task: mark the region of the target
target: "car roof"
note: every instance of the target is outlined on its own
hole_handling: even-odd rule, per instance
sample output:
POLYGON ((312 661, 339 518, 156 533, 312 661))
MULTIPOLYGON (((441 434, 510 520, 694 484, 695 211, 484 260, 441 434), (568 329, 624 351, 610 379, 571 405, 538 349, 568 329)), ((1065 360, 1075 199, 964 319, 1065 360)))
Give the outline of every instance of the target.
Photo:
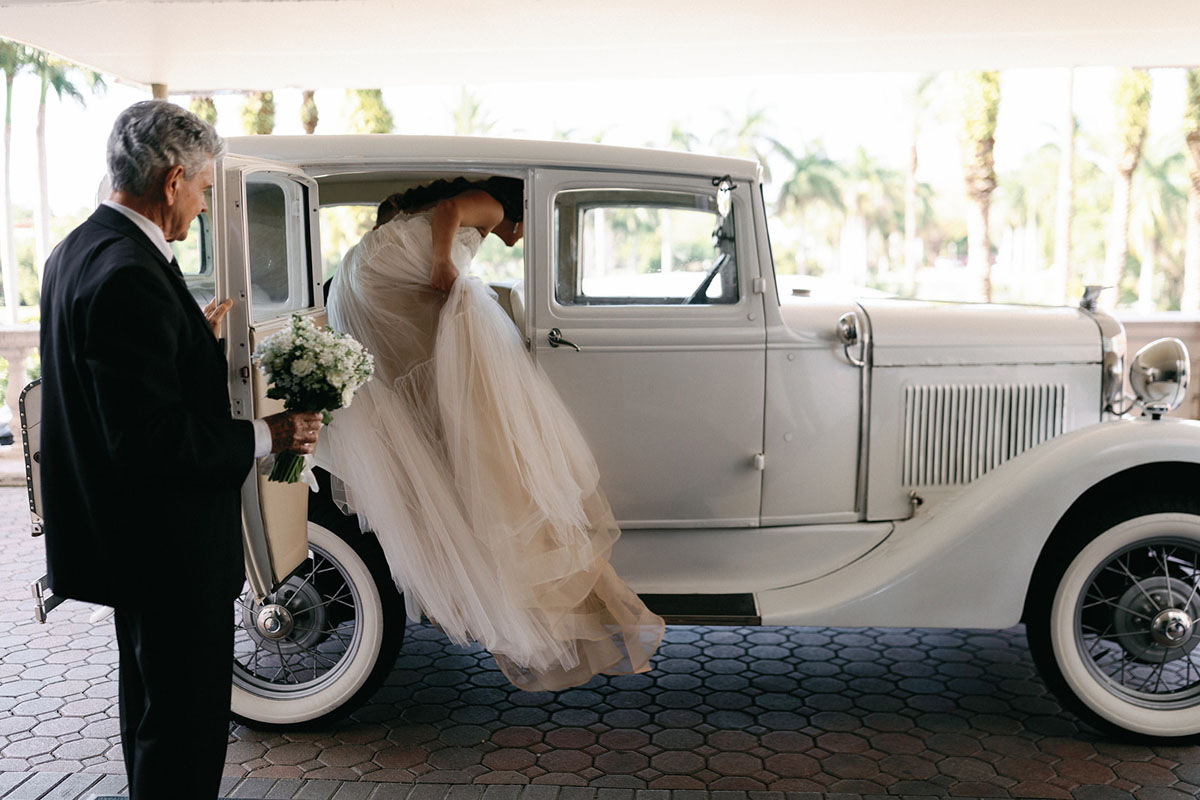
POLYGON ((675 174, 723 176, 752 181, 759 176, 759 164, 751 160, 673 151, 560 141, 508 139, 482 137, 379 135, 350 135, 254 136, 232 137, 227 140, 229 154, 283 162, 299 167, 316 176, 361 170, 372 165, 387 166, 402 165, 473 168, 525 168, 537 166, 582 169, 612 169, 675 174))

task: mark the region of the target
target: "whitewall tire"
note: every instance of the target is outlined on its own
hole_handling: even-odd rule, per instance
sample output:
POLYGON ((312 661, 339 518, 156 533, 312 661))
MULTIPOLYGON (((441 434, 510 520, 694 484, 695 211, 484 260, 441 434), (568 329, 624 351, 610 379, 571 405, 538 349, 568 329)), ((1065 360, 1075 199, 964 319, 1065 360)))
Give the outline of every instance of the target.
POLYGON ((1110 515, 1097 534, 1080 547, 1067 548, 1045 569, 1039 570, 1027 618, 1031 647, 1044 678, 1068 705, 1093 725, 1146 738, 1177 739, 1200 735, 1200 515, 1190 510, 1190 500, 1163 503, 1164 510, 1110 515))
POLYGON ((344 715, 367 699, 390 670, 403 635, 404 619, 398 597, 383 566, 373 534, 358 532, 356 522, 340 535, 324 525, 310 521, 308 527, 310 558, 266 603, 258 603, 247 590, 234 604, 235 638, 233 673, 232 711, 236 720, 254 727, 289 727, 326 721, 344 715), (283 616, 283 627, 267 636, 254 620, 269 606, 283 616))

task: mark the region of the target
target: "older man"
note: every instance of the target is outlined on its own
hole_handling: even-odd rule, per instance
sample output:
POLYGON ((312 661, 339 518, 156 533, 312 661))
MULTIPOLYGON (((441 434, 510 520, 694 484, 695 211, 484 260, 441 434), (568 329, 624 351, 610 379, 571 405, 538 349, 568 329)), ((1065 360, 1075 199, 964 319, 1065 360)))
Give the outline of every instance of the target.
POLYGON ((311 452, 320 426, 319 414, 281 414, 252 422, 232 419, 226 385, 227 364, 215 334, 232 300, 201 310, 190 296, 168 243, 185 239, 192 220, 206 209, 205 192, 213 183, 213 162, 225 145, 214 129, 187 111, 163 101, 148 101, 132 105, 118 117, 108 142, 109 198, 59 245, 46 264, 41 310, 41 352, 43 367, 43 497, 49 582, 56 595, 113 606, 120 657, 119 680, 122 741, 132 800, 212 799, 217 795, 227 741, 232 659, 232 602, 244 583, 239 490, 256 457, 283 450, 311 452))

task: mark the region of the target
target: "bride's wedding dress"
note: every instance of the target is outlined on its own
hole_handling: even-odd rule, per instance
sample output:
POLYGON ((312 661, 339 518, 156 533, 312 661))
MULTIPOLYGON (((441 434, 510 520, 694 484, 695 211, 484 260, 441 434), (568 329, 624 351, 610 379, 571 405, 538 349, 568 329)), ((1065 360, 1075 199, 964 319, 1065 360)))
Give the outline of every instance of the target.
POLYGON ((448 295, 429 287, 432 241, 430 213, 403 215, 364 236, 346 255, 333 280, 328 307, 330 325, 360 340, 375 357, 375 376, 357 392, 351 407, 337 411, 323 438, 331 472, 344 482, 348 504, 378 536, 396 583, 405 594, 409 617, 429 616, 454 642, 477 641, 490 650, 507 677, 521 689, 554 690, 584 683, 594 674, 644 672, 663 635, 663 623, 614 572, 607 559, 620 532, 600 488, 597 468, 579 429, 546 377, 532 362, 515 327, 479 279, 467 273, 482 236, 476 228, 464 227, 456 233, 451 256, 460 273, 448 295))

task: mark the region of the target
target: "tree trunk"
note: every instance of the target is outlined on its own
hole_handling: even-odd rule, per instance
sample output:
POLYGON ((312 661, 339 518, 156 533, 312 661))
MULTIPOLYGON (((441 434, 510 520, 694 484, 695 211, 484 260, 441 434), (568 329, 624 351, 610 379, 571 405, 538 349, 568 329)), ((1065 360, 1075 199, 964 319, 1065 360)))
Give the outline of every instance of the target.
POLYGON ((1135 307, 1139 313, 1152 313, 1155 309, 1154 295, 1155 265, 1157 258, 1157 242, 1152 231, 1144 236, 1145 241, 1142 250, 1143 256, 1140 268, 1138 287, 1138 298, 1135 307))
POLYGON ((43 75, 42 79, 36 131, 38 178, 38 202, 35 208, 34 220, 35 238, 35 270, 40 288, 45 262, 50 253, 51 231, 51 216, 49 202, 49 190, 46 139, 46 99, 49 86, 47 77, 43 75))
POLYGON ((1066 303, 1071 277, 1071 232, 1073 217, 1075 129, 1075 119, 1073 111, 1073 96, 1074 72, 1069 67, 1067 87, 1067 110, 1061 146, 1055 213, 1054 257, 1053 262, 1061 289, 1061 300, 1066 303))
POLYGON ((1101 294, 1102 305, 1110 310, 1119 303, 1121 293, 1121 283, 1128 254, 1128 237, 1131 196, 1132 172, 1120 169, 1114 181, 1113 199, 1102 281, 1102 285, 1114 288, 1101 294))
POLYGON ((11 179, 12 97, 14 76, 10 73, 6 81, 6 97, 4 143, 3 190, 4 220, 3 219, 4 249, 2 266, 5 307, 4 321, 8 324, 15 324, 17 320, 17 310, 19 303, 17 272, 16 249, 14 235, 14 213, 11 194, 11 179))
POLYGON ((968 257, 967 265, 968 269, 982 276, 983 293, 985 302, 992 302, 993 296, 991 246, 989 224, 990 197, 986 193, 968 198, 967 211, 968 257))
POLYGON ((916 142, 916 129, 914 125, 905 185, 904 250, 903 255, 904 277, 903 275, 904 291, 909 294, 914 292, 916 281, 916 271, 918 267, 917 232, 917 188, 916 173, 918 165, 918 156, 916 142))
POLYGON ((1181 304, 1181 312, 1200 312, 1200 130, 1188 132, 1187 139, 1188 173, 1189 181, 1188 185, 1187 216, 1185 248, 1184 283, 1181 304))

